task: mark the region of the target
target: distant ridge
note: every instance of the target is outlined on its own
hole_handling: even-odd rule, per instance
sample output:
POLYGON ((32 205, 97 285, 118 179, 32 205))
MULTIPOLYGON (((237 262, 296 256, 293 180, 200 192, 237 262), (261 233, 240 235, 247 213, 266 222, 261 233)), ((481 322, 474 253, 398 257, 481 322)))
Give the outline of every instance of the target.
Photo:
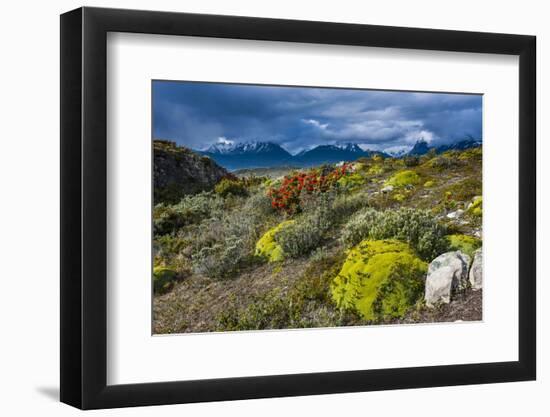
POLYGON ((232 144, 223 143, 213 145, 206 150, 197 152, 210 157, 219 164, 230 170, 234 170, 246 168, 258 168, 285 165, 291 164, 293 156, 279 145, 271 142, 244 142, 246 143, 232 144))
POLYGON ((450 144, 431 147, 429 145, 425 140, 418 140, 413 147, 406 155, 413 156, 421 156, 426 154, 433 149, 437 153, 442 153, 451 150, 464 150, 468 149, 482 146, 482 142, 473 138, 469 138, 464 140, 450 144))
POLYGON ((386 157, 422 156, 433 150, 438 154, 450 150, 463 150, 481 146, 483 142, 469 138, 449 145, 431 146, 424 140, 418 140, 409 152, 404 151, 394 154, 379 151, 365 150, 355 143, 347 143, 324 145, 319 145, 311 149, 302 151, 295 155, 291 154, 279 145, 272 142, 264 142, 260 141, 239 143, 235 144, 229 141, 215 144, 204 150, 195 152, 209 157, 222 166, 231 171, 243 169, 266 168, 284 166, 307 167, 335 163, 342 161, 354 161, 362 157, 370 157, 374 155, 380 155, 386 157))
POLYGON ((328 163, 336 163, 342 161, 354 161, 361 157, 369 157, 378 154, 388 156, 382 152, 363 150, 358 144, 343 144, 339 145, 320 145, 299 154, 293 158, 293 163, 302 166, 313 166, 328 163))

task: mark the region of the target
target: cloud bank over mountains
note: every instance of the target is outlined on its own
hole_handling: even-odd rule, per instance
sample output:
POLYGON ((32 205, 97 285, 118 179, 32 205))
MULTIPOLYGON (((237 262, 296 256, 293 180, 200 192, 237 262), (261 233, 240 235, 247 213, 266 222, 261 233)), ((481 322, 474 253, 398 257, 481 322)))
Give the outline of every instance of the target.
POLYGON ((391 152, 407 151, 421 138, 432 145, 450 144, 469 137, 482 140, 482 95, 405 92, 322 88, 285 87, 188 82, 153 81, 153 133, 155 138, 169 139, 193 149, 205 149, 216 143, 227 146, 253 141, 272 142, 280 145, 293 154, 316 146, 343 143, 356 143, 363 149, 391 152))

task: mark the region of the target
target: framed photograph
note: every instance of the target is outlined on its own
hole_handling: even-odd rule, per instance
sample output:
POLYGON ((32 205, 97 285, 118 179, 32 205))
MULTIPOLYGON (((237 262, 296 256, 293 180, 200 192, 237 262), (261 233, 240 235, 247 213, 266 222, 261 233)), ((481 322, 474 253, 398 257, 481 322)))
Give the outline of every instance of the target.
POLYGON ((228 16, 91 8, 84 7, 61 15, 61 402, 87 409, 533 380, 536 375, 535 255, 536 251, 535 37, 529 36, 228 16))

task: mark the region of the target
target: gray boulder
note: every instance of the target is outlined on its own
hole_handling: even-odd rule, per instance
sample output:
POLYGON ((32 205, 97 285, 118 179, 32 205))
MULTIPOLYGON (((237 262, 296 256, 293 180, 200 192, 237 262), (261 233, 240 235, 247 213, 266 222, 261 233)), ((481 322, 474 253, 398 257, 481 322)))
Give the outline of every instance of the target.
POLYGON ((480 248, 474 252, 473 262, 472 263, 469 274, 469 278, 470 284, 473 290, 478 290, 482 288, 482 249, 480 248))
POLYGON ((452 295, 456 292, 466 288, 468 280, 468 272, 470 261, 469 256, 460 251, 455 251, 442 254, 432 261, 429 266, 425 286, 425 301, 427 305, 431 307, 438 304, 445 303, 449 303, 452 295))
POLYGON ((384 187, 380 190, 383 193, 388 193, 393 191, 394 187, 392 185, 388 185, 384 187))

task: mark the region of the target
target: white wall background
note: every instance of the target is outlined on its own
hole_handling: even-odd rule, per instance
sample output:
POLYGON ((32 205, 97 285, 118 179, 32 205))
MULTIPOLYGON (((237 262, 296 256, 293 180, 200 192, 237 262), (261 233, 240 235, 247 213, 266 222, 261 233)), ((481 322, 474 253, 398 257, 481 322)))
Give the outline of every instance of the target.
MULTIPOLYGON (((57 402, 59 370, 58 279, 59 271, 59 14, 82 5, 78 1, 60 0, 56 2, 8 2, 3 5, 1 19, 1 89, 0 178, 2 197, 0 208, 0 258, 2 265, 0 312, 2 339, 0 346, 0 410, 2 415, 75 415, 78 411, 57 402)), ((540 213, 550 210, 550 192, 545 185, 550 178, 550 165, 541 166, 550 154, 550 147, 543 139, 549 132, 549 124, 543 118, 550 87, 543 73, 549 74, 550 34, 544 2, 533 0, 513 1, 487 1, 463 0, 459 2, 426 1, 360 2, 348 0, 333 2, 283 0, 264 2, 249 0, 207 0, 195 1, 157 0, 89 1, 85 5, 206 13, 227 14, 436 28, 517 33, 538 35, 538 43, 539 233, 538 337, 539 361, 537 382, 291 398, 99 411, 94 415, 162 416, 166 415, 229 416, 311 415, 332 416, 349 412, 367 415, 449 416, 480 415, 547 415, 550 410, 547 394, 550 390, 550 366, 547 357, 550 341, 550 303, 543 303, 542 295, 550 292, 543 259, 550 249, 550 221, 540 213)))

